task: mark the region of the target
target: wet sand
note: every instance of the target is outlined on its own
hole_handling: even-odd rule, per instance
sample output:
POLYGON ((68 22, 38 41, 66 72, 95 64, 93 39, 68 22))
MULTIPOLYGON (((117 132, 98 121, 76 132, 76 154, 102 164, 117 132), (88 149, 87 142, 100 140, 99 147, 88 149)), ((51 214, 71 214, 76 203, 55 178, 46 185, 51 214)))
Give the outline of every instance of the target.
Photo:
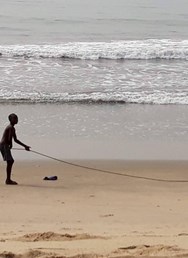
MULTIPOLYGON (((115 160, 113 159, 130 160, 187 160, 188 146, 188 133, 187 129, 188 119, 188 110, 186 105, 136 105, 132 104, 122 105, 114 104, 116 105, 77 105, 65 104, 61 105, 55 104, 37 104, 33 105, 23 104, 5 104, 0 105, 1 122, 0 125, 1 136, 5 127, 8 123, 8 115, 13 112, 17 114, 19 118, 19 123, 15 126, 18 139, 32 147, 32 149, 55 157, 67 159, 80 159, 85 160, 90 159, 115 160)), ((29 159, 31 160, 41 158, 37 155, 34 155, 23 152, 14 152, 15 159, 29 159)))
MULTIPOLYGON (((154 181, 115 175, 70 166, 59 162, 44 160, 31 161, 16 161, 12 177, 20 184, 16 186, 8 186, 4 184, 5 174, 5 163, 0 162, 0 205, 1 209, 0 216, 0 257, 85 257, 188 257, 188 234, 187 219, 188 207, 187 196, 188 182, 172 182, 154 181), (58 176, 58 181, 44 181, 44 176, 58 176)), ((149 177, 154 179, 173 180, 183 180, 188 181, 188 161, 84 161, 73 161, 83 165, 133 176, 149 177)))

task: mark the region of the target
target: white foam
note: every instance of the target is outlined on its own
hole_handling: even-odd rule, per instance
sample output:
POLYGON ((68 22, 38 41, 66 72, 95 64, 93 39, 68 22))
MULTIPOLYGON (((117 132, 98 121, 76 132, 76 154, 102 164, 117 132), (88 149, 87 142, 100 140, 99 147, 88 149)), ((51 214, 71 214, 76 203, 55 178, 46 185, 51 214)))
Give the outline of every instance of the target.
POLYGON ((108 92, 78 93, 71 94, 67 93, 53 93, 49 94, 43 93, 27 93, 18 91, 11 94, 10 92, 0 92, 0 102, 6 102, 29 103, 83 103, 87 104, 96 103, 104 103, 108 104, 115 103, 127 104, 125 103, 144 104, 158 104, 162 105, 167 104, 177 104, 188 105, 188 96, 184 93, 175 93, 155 92, 151 93, 147 92, 134 92, 136 93, 130 92, 108 92))
POLYGON ((22 57, 45 58, 57 58, 90 59, 95 60, 100 59, 139 59, 143 60, 152 59, 177 59, 188 60, 188 40, 180 40, 178 41, 165 39, 161 40, 157 39, 151 39, 147 40, 124 41, 102 42, 79 42, 59 44, 33 45, 0 45, 0 52, 2 56, 11 57, 22 57))

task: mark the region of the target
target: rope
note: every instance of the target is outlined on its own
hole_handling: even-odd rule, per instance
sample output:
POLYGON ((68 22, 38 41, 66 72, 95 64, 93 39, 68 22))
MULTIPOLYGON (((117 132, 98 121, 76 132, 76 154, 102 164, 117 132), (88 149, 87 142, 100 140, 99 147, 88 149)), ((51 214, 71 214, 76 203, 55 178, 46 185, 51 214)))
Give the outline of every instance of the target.
MULTIPOLYGON (((71 166, 82 168, 99 172, 108 174, 120 176, 132 178, 141 179, 151 181, 163 182, 172 183, 188 183, 188 180, 176 180, 164 179, 156 178, 141 176, 126 174, 123 173, 106 170, 90 167, 77 164, 60 159, 44 154, 37 151, 31 150, 29 151, 31 152, 44 157, 57 161, 71 166)), ((24 150, 26 149, 18 148, 12 148, 15 150, 24 150)))

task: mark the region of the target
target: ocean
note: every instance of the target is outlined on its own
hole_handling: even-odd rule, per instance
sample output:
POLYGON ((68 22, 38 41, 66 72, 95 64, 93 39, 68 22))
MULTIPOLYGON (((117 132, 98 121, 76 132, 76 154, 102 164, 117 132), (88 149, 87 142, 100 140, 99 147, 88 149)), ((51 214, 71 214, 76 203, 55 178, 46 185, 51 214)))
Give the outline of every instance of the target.
POLYGON ((18 134, 34 149, 40 150, 59 157, 72 159, 187 159, 188 121, 188 32, 187 28, 188 20, 188 4, 186 0, 66 0, 30 0, 26 1, 18 0, 0 0, 0 109, 1 118, 0 129, 2 131, 7 122, 7 114, 15 112, 19 115, 18 134))

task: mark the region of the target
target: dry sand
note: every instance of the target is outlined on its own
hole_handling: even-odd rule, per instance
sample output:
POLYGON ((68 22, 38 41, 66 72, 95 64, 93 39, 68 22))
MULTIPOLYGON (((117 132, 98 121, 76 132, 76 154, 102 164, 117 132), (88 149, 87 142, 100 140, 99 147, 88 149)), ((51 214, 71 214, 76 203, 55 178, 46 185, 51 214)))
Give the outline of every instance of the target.
MULTIPOLYGON (((12 258, 59 257, 78 257, 82 258, 113 257, 188 257, 188 182, 180 183, 159 182, 107 174, 95 171, 73 167, 53 161, 17 161, 14 166, 13 177, 20 184, 16 186, 8 186, 4 184, 5 174, 5 164, 0 162, 0 257, 12 258), (44 181, 43 177, 54 175, 58 176, 58 181, 44 181)), ((165 179, 179 179, 188 180, 188 162, 183 161, 86 161, 78 161, 84 165, 134 175, 165 179)))

